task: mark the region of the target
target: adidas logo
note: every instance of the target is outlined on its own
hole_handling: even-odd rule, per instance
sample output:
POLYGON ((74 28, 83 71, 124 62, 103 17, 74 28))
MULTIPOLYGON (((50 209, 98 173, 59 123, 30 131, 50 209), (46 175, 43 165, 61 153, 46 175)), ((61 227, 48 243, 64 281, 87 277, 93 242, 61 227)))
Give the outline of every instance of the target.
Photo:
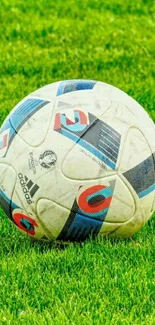
POLYGON ((26 199, 27 203, 30 204, 32 203, 32 199, 36 193, 38 191, 39 187, 36 183, 35 185, 32 180, 29 180, 27 176, 25 176, 21 173, 18 174, 18 175, 20 183, 21 186, 26 199))

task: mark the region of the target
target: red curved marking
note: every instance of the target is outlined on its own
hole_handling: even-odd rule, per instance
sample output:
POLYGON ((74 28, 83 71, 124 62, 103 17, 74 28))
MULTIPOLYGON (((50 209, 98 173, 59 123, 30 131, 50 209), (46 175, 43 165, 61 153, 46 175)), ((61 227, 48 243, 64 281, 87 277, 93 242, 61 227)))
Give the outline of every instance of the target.
POLYGON ((84 125, 88 125, 86 124, 88 123, 86 114, 82 111, 78 110, 76 110, 74 111, 79 113, 80 121, 80 123, 84 125))
POLYGON ((24 229, 26 228, 24 227, 23 226, 20 222, 22 218, 23 218, 29 221, 33 226, 34 228, 35 226, 38 227, 38 226, 35 220, 27 216, 20 213, 15 213, 13 216, 13 218, 15 222, 16 225, 22 230, 27 233, 31 235, 35 235, 35 229, 31 230, 24 229))
POLYGON ((85 190, 79 197, 78 202, 79 208, 85 212, 86 213, 93 213, 102 211, 104 209, 109 207, 111 202, 112 196, 109 197, 104 199, 104 200, 91 206, 89 204, 87 201, 88 196, 96 193, 100 191, 105 188, 106 188, 106 186, 100 185, 95 185, 85 190))
POLYGON ((0 144, 0 150, 4 149, 5 147, 7 147, 8 134, 6 134, 3 136, 3 141, 2 141, 2 144, 0 144), (2 146, 1 146, 2 145, 2 146))
POLYGON ((61 128, 61 122, 60 117, 60 113, 58 113, 55 115, 55 119, 54 130, 62 129, 61 128))

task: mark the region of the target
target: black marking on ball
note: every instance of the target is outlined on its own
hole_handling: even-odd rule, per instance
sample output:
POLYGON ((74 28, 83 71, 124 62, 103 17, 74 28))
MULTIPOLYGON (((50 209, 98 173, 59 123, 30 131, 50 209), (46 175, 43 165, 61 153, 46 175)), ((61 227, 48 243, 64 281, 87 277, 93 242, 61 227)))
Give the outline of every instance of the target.
POLYGON ((90 200, 89 198, 88 204, 91 206, 94 206, 99 204, 100 203, 105 200, 105 197, 102 195, 98 195, 94 197, 93 196, 90 200))

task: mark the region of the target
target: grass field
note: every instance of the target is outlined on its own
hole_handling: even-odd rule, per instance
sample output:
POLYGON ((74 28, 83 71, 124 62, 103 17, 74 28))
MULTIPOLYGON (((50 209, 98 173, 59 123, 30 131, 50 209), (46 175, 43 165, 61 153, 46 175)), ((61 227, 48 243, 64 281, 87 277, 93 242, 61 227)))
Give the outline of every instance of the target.
MULTIPOLYGON (((57 80, 82 78, 100 80, 117 86, 135 98, 150 114, 155 121, 154 100, 155 96, 154 77, 154 65, 155 41, 153 37, 155 25, 154 20, 154 1, 150 0, 125 1, 117 0, 65 0, 37 0, 0 0, 0 125, 8 113, 23 97, 37 88, 57 80)), ((145 227, 130 240, 111 240, 107 239, 91 241, 81 244, 72 244, 64 248, 54 244, 43 244, 33 243, 26 237, 19 233, 6 217, 0 210, 0 324, 18 325, 22 324, 53 325, 144 325, 155 324, 155 218, 151 219, 145 227)))

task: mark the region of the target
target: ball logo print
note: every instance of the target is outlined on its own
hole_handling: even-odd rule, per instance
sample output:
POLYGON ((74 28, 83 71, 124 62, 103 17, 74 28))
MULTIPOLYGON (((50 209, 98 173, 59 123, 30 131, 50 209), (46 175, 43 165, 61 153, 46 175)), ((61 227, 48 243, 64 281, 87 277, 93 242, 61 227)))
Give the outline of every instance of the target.
POLYGON ((101 82, 89 80, 65 80, 46 86, 29 95, 17 105, 3 124, 0 131, 0 204, 7 216, 25 233, 37 239, 43 239, 69 241, 81 241, 93 236, 130 237, 142 228, 155 209, 155 127, 153 122, 144 110, 137 102, 117 88, 101 82))
POLYGON ((39 158, 39 162, 41 166, 48 169, 49 168, 55 165, 56 161, 57 161, 57 157, 55 153, 53 151, 49 150, 46 151, 42 154, 41 154, 39 158))
POLYGON ((35 176, 37 172, 38 160, 34 158, 33 152, 30 152, 29 155, 28 163, 29 171, 30 169, 35 176))
POLYGON ((32 202, 32 200, 34 196, 37 192, 39 190, 39 186, 36 184, 34 184, 32 180, 28 179, 28 177, 23 175, 22 173, 19 173, 18 176, 20 183, 21 186, 25 197, 28 204, 31 204, 32 202))

